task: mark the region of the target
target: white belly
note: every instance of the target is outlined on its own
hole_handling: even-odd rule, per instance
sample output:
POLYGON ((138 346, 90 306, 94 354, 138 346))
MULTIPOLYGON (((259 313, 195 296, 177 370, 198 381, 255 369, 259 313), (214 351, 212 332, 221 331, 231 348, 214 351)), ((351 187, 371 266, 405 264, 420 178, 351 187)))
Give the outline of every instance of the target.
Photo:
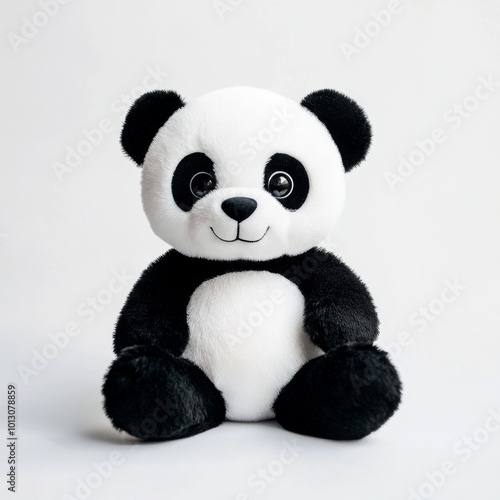
POLYGON ((306 361, 321 354, 321 350, 312 344, 303 328, 304 299, 297 286, 282 276, 264 271, 248 271, 228 274, 206 281, 195 290, 188 305, 189 342, 183 356, 199 366, 223 394, 226 403, 228 419, 246 421, 267 419, 273 417, 272 405, 280 390, 306 361))

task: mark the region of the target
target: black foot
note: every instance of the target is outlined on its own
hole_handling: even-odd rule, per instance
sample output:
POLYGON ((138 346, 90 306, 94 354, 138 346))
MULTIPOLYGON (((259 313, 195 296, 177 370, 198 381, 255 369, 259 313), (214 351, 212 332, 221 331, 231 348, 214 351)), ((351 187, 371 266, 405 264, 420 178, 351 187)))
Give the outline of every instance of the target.
POLYGON ((118 357, 112 364, 105 378, 102 391, 104 396, 104 408, 113 425, 118 429, 144 440, 163 440, 187 437, 220 425, 225 420, 225 404, 222 396, 202 370, 186 359, 177 358, 160 348, 153 346, 134 346, 122 350, 118 357))
POLYGON ((319 437, 338 440, 349 440, 362 438, 376 430, 391 417, 398 407, 401 397, 401 384, 397 372, 385 353, 374 346, 356 344, 349 346, 342 346, 310 361, 300 369, 294 377, 282 390, 275 401, 274 408, 277 420, 285 429, 299 433, 319 437))

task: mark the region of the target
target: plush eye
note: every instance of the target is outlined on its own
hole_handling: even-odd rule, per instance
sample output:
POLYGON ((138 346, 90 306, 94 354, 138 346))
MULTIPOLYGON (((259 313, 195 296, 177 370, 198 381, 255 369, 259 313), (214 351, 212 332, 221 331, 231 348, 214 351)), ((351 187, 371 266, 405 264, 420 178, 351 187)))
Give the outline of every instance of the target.
POLYGON ((293 211, 299 209, 303 204, 308 196, 309 188, 309 179, 306 170, 300 161, 289 155, 282 153, 276 153, 267 162, 264 173, 264 188, 278 201, 287 209, 293 211))
POLYGON ((188 212, 198 200, 206 195, 217 187, 213 161, 205 154, 201 152, 195 152, 184 157, 177 166, 172 179, 172 194, 175 201, 181 210, 188 212))
POLYGON ((285 172, 278 171, 272 174, 269 179, 268 184, 268 191, 276 198, 281 199, 285 198, 291 194, 293 190, 294 186, 293 179, 290 175, 285 172))
POLYGON ((215 188, 215 180, 212 174, 205 172, 198 172, 191 178, 190 185, 190 190, 193 195, 197 198, 201 198, 207 194, 215 188))

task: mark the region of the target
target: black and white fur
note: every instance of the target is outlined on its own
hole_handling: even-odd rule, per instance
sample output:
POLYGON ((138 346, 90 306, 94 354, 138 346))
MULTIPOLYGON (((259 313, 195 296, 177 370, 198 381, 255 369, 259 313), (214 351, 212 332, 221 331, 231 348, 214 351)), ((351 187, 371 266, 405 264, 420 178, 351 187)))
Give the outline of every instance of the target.
POLYGON ((369 292, 359 278, 335 256, 316 247, 342 212, 345 193, 344 173, 364 159, 371 140, 370 126, 361 108, 348 97, 329 89, 312 93, 299 104, 274 93, 241 86, 213 92, 186 105, 175 92, 154 91, 139 98, 128 113, 122 135, 123 150, 143 168, 142 193, 145 210, 154 232, 173 247, 145 271, 129 296, 114 331, 116 356, 103 385, 106 411, 115 427, 143 439, 170 439, 193 435, 220 424, 225 419, 250 422, 275 417, 287 430, 333 439, 358 439, 377 429, 393 414, 399 404, 401 387, 396 370, 382 351, 372 345, 378 334, 378 318, 369 292))

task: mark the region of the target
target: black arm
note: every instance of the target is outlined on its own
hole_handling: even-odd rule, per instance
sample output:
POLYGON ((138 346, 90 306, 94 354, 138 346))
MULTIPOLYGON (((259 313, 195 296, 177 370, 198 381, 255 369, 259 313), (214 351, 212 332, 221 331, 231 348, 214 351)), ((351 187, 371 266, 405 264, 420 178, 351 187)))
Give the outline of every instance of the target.
POLYGON ((377 337, 379 324, 377 314, 370 294, 366 286, 352 270, 333 254, 319 249, 314 249, 300 256, 294 277, 288 277, 298 285, 305 298, 305 328, 312 341, 325 352, 336 346, 355 342, 372 344, 377 337))
POLYGON ((181 355, 188 341, 188 330, 186 314, 186 309, 192 292, 199 283, 195 273, 191 273, 189 268, 183 261, 183 257, 176 252, 171 250, 155 261, 145 270, 130 293, 118 319, 115 330, 114 339, 114 350, 116 354, 126 347, 137 345, 156 345, 165 349, 175 356, 181 355))

